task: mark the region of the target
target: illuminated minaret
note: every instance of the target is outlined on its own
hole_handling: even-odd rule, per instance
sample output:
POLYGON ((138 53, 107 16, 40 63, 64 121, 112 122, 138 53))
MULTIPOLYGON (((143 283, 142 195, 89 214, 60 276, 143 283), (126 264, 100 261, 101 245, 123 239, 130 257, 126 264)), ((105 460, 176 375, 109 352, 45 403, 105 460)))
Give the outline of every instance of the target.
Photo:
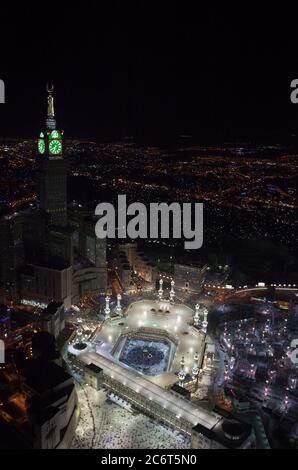
POLYGON ((183 387, 184 385, 184 381, 186 376, 185 369, 185 360, 183 355, 180 362, 181 368, 178 374, 179 381, 179 385, 183 387))
POLYGON ((159 281, 159 289, 158 294, 159 300, 162 300, 163 296, 163 281, 161 278, 159 281))
POLYGON ((110 300, 109 296, 106 296, 105 300, 106 304, 104 312, 105 312, 105 319, 109 319, 110 317, 110 306, 109 304, 110 300))
POLYGON ((204 308, 203 311, 204 318, 202 324, 202 329, 203 333, 207 334, 205 333, 207 333, 208 319, 207 321, 208 312, 207 308, 204 308))
POLYGON ((173 302, 174 302, 175 298, 175 292, 174 288, 175 284, 174 280, 172 280, 171 283, 170 297, 170 301, 173 302))
POLYGON ((196 304, 195 309, 194 320, 194 324, 196 327, 199 326, 200 320, 200 305, 198 304, 196 304))
POLYGON ((116 312, 119 314, 121 314, 122 310, 121 303, 121 294, 118 294, 117 297, 117 301, 116 312))
POLYGON ((67 225, 67 193, 66 188, 67 166, 66 160, 63 157, 63 132, 57 131, 54 108, 53 85, 47 85, 47 108, 46 129, 40 133, 38 141, 38 161, 40 173, 40 207, 41 211, 47 214, 50 225, 61 226, 67 225))
POLYGON ((198 363, 199 359, 199 356, 197 352, 196 352, 194 356, 194 363, 192 369, 192 376, 194 380, 197 380, 199 371, 198 363))
POLYGON ((83 332, 81 327, 79 327, 77 331, 76 343, 80 344, 82 341, 83 332))

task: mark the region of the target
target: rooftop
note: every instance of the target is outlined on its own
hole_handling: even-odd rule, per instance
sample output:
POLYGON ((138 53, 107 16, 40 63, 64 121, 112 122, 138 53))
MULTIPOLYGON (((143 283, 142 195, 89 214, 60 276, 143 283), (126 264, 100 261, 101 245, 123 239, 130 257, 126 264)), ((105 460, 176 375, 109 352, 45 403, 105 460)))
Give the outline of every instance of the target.
POLYGON ((55 363, 32 359, 26 365, 24 373, 25 380, 26 384, 38 393, 45 393, 71 379, 71 376, 55 363))
POLYGON ((54 315, 57 311, 63 304, 62 302, 50 302, 47 307, 43 310, 42 315, 54 315))
POLYGON ((93 363, 91 363, 85 367, 87 367, 87 369, 88 369, 95 373, 99 373, 102 372, 103 369, 97 366, 93 363))
POLYGON ((250 435, 253 427, 249 424, 232 419, 222 418, 222 420, 216 424, 213 428, 209 429, 199 423, 194 427, 194 430, 210 439, 215 441, 227 448, 235 448, 239 447, 247 440, 250 435))

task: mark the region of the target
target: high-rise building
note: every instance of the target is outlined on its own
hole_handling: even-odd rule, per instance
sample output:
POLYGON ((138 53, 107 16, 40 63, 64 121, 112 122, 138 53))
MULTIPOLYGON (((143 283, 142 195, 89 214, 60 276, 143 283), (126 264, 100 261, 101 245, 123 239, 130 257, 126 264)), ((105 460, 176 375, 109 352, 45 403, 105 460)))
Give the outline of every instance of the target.
POLYGON ((294 334, 298 334, 298 294, 294 294, 290 302, 289 307, 289 325, 290 329, 294 334))
POLYGON ((201 266, 201 267, 185 265, 175 264, 174 267, 174 276, 176 288, 191 292, 199 293, 201 291, 205 276, 206 271, 208 266, 201 266))
POLYGON ((10 333, 11 329, 11 313, 10 308, 5 305, 1 304, 0 305, 0 340, 2 340, 8 337, 10 333))
POLYGON ((48 97, 48 101, 46 125, 45 130, 40 133, 38 143, 40 178, 40 210, 48 214, 50 225, 67 226, 67 163, 63 153, 63 133, 56 128, 56 124, 54 108, 53 86, 47 87, 48 97))
POLYGON ((19 285, 18 273, 20 268, 24 262, 23 228, 24 219, 21 214, 13 213, 15 214, 3 216, 0 220, 0 302, 4 303, 8 303, 9 301, 18 297, 19 285))
POLYGON ((43 356, 36 359, 29 359, 22 368, 19 377, 16 373, 14 366, 10 364, 0 372, 1 385, 6 398, 2 403, 1 428, 1 442, 6 446, 13 442, 15 448, 34 448, 43 449, 68 448, 72 441, 79 417, 78 399, 73 378, 53 360, 46 360, 43 356))
POLYGON ((96 221, 90 211, 80 207, 72 207, 68 218, 67 191, 67 160, 64 153, 63 132, 57 128, 54 107, 53 85, 47 87, 47 113, 44 128, 40 134, 37 143, 38 150, 37 161, 39 180, 39 204, 37 209, 30 209, 3 217, 0 221, 0 302, 7 303, 12 300, 24 300, 45 303, 53 302, 62 303, 66 307, 79 301, 84 295, 104 293, 107 286, 106 241, 97 239, 95 233, 96 221))
POLYGON ((77 303, 79 299, 89 293, 98 294, 104 294, 106 290, 107 286, 106 240, 102 240, 96 237, 94 228, 96 223, 94 216, 84 209, 73 205, 70 211, 69 216, 70 223, 75 227, 73 253, 74 260, 73 264, 72 287, 72 299, 73 303, 77 303))

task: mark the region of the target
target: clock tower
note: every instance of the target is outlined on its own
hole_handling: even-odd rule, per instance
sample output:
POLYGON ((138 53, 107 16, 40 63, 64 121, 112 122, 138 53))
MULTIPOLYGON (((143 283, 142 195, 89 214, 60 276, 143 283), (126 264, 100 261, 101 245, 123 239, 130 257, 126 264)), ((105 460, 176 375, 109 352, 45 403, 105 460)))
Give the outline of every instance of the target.
POLYGON ((49 224, 57 226, 67 226, 67 163, 63 156, 63 133, 58 130, 56 124, 54 108, 53 85, 47 85, 47 114, 45 130, 40 133, 38 140, 38 145, 40 177, 40 207, 41 211, 47 214, 49 218, 49 224))

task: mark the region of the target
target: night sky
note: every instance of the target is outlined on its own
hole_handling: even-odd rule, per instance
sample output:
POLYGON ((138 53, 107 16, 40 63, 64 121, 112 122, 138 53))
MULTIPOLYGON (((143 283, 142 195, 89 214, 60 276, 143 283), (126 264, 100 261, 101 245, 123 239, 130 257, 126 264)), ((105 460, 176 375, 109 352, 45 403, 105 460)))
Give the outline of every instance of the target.
POLYGON ((190 133, 199 141, 213 141, 245 139, 277 139, 295 132, 298 124, 298 106, 290 103, 290 81, 298 76, 298 20, 292 6, 283 2, 283 8, 272 5, 264 11, 238 2, 238 8, 221 5, 196 8, 189 6, 199 2, 172 2, 124 1, 88 2, 59 6, 53 2, 34 7, 27 3, 9 8, 1 6, 1 42, 0 77, 6 82, 6 105, 0 105, 0 136, 35 136, 40 127, 45 111, 45 83, 50 80, 55 82, 56 110, 57 119, 69 136, 90 137, 107 140, 132 135, 145 140, 175 141, 177 135, 190 133))

